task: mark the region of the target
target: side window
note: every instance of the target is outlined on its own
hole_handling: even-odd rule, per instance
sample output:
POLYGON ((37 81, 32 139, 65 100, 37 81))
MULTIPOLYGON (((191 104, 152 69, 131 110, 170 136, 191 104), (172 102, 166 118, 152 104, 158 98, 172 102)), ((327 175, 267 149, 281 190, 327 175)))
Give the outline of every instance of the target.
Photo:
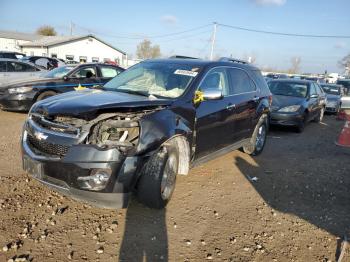
POLYGON ((312 82, 310 85, 310 95, 314 95, 318 93, 317 92, 314 84, 312 82))
POLYGON ((8 72, 30 72, 35 71, 35 68, 29 65, 23 63, 15 62, 8 62, 7 65, 8 72))
POLYGON ((72 77, 77 78, 92 78, 96 77, 96 72, 95 67, 85 67, 80 69, 79 69, 72 74, 72 77))
POLYGON ((251 78, 249 77, 247 73, 242 70, 233 68, 231 68, 227 70, 229 70, 231 89, 231 94, 237 94, 256 91, 256 89, 255 85, 251 78))
POLYGON ((319 95, 323 95, 324 93, 322 89, 319 84, 315 84, 316 90, 316 91, 319 95))
POLYGON ((111 67, 102 66, 100 67, 101 71, 102 77, 108 78, 112 78, 119 74, 121 72, 115 68, 111 67))
POLYGON ((6 62, 4 61, 0 61, 0 72, 6 72, 6 62))
POLYGON ((229 95, 229 86, 228 81, 227 72, 225 68, 215 68, 212 70, 208 72, 210 73, 206 75, 199 88, 201 91, 205 91, 207 89, 218 89, 222 90, 222 94, 225 96, 229 95))

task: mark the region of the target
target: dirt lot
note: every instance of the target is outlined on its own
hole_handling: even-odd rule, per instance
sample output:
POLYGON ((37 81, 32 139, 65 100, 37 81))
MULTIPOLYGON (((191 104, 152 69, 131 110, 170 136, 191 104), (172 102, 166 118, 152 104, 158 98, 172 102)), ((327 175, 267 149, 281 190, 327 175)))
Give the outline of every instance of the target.
MULTIPOLYGON (((261 156, 253 158, 238 151, 233 152, 192 170, 188 177, 179 177, 173 198, 165 211, 150 210, 133 200, 128 209, 115 211, 99 209, 70 200, 51 191, 26 175, 21 169, 19 138, 21 128, 25 115, 0 111, 0 261, 5 261, 16 256, 25 256, 34 261, 129 261, 202 261, 211 259, 215 261, 334 261, 342 238, 350 233, 350 149, 346 150, 336 147, 334 141, 343 124, 328 115, 322 124, 311 123, 301 135, 285 129, 275 129, 270 132, 265 150, 261 156), (6 252, 1 249, 6 246, 10 249, 6 252), (254 176, 259 180, 251 181, 254 176)), ((343 261, 350 261, 349 248, 343 261)))

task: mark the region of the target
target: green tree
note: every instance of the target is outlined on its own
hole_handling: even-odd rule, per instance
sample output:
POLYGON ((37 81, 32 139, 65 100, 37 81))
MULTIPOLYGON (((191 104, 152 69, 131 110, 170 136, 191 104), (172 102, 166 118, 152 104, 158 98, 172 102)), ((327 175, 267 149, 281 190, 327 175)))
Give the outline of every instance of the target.
POLYGON ((152 47, 152 44, 150 40, 145 39, 137 46, 137 50, 136 52, 137 58, 142 59, 146 59, 160 57, 161 55, 160 49, 159 45, 153 45, 152 47))
POLYGON ((37 34, 44 36, 56 36, 57 34, 55 30, 52 26, 46 25, 39 27, 36 31, 37 34))

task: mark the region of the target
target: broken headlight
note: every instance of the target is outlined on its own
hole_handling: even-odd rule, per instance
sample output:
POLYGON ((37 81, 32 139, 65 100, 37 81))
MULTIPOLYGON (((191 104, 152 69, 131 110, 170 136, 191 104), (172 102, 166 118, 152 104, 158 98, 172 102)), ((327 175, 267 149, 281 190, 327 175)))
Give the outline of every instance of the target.
POLYGON ((117 117, 119 118, 108 119, 100 122, 94 127, 92 137, 92 142, 100 146, 112 146, 125 147, 125 148, 129 147, 133 147, 137 145, 139 137, 139 124, 137 121, 127 118, 117 117))

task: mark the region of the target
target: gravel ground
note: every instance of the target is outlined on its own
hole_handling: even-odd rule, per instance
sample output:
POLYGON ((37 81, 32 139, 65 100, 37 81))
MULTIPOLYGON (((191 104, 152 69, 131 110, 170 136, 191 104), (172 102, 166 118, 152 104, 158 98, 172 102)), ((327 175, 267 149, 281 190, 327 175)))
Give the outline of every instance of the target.
MULTIPOLYGON (((301 135, 287 129, 274 129, 270 132, 265 150, 262 155, 253 158, 239 151, 235 151, 192 170, 188 176, 178 178, 174 195, 166 210, 150 210, 133 200, 127 209, 114 211, 95 208, 69 199, 51 191, 25 174, 21 168, 19 137, 25 114, 0 112, 0 261, 16 260, 23 261, 207 261, 335 261, 343 237, 350 234, 350 149, 335 147, 334 142, 344 123, 335 120, 334 116, 327 116, 322 124, 311 123, 301 135)), ((349 245, 343 261, 350 261, 349 245)))

